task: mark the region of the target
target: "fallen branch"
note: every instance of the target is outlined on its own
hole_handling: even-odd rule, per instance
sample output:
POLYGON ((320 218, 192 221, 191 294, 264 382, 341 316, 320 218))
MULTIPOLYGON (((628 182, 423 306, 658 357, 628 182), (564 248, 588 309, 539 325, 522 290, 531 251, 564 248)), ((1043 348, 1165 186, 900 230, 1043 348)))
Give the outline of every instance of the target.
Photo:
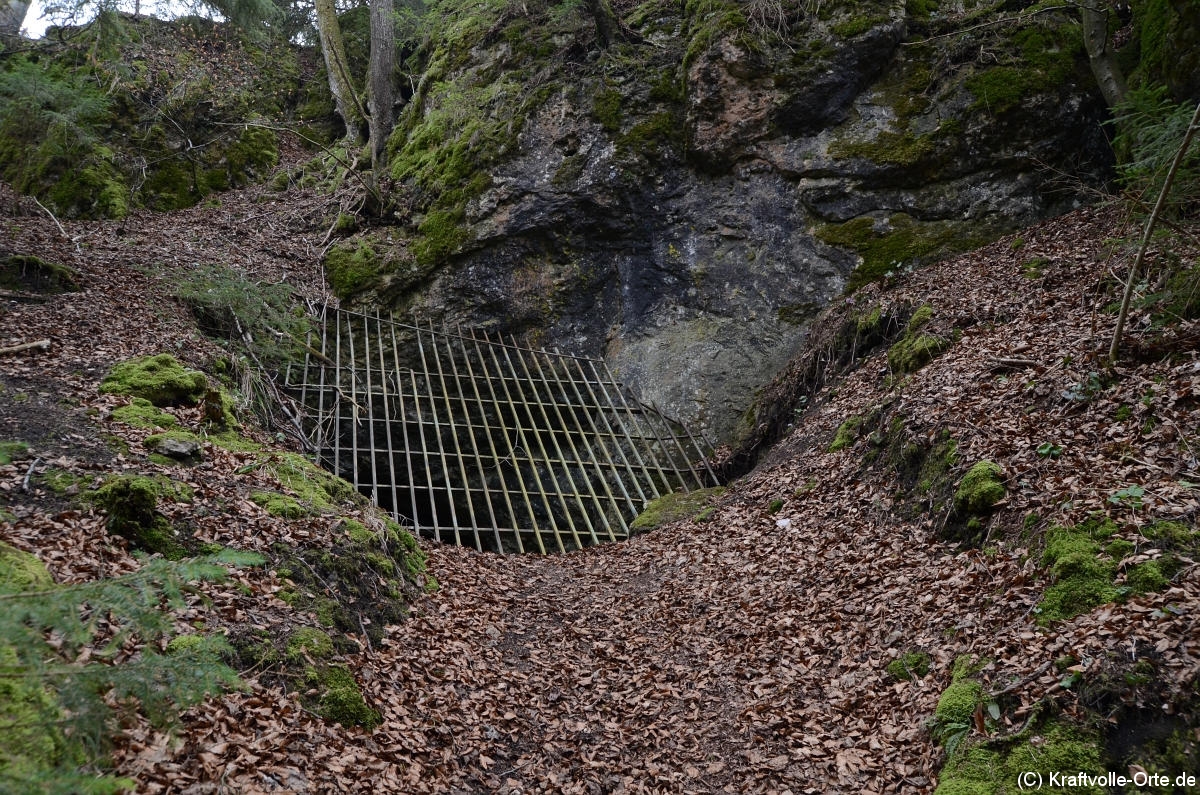
POLYGON ((1040 363, 1035 360, 1022 358, 1014 358, 1002 357, 994 360, 991 367, 992 370, 1005 369, 1020 369, 1028 367, 1037 367, 1040 363))
POLYGON ((70 237, 61 223, 53 213, 47 208, 35 197, 31 197, 35 204, 41 209, 54 221, 64 238, 71 242, 75 242, 70 237))
POLYGON ((30 485, 31 477, 37 465, 42 462, 40 458, 35 458, 28 468, 23 480, 21 488, 22 492, 27 493, 30 491, 30 485))
POLYGON ((43 339, 37 341, 20 344, 4 348, 0 348, 0 355, 14 353, 29 350, 39 350, 44 351, 49 349, 51 345, 50 339, 43 339))

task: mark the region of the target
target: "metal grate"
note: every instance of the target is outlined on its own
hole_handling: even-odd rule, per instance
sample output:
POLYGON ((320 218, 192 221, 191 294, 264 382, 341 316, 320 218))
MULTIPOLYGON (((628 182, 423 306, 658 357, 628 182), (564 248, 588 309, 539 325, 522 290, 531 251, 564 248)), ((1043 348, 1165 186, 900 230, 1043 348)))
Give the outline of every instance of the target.
POLYGON ((601 360, 534 349, 472 330, 437 330, 399 322, 390 317, 327 308, 322 314, 320 340, 310 339, 305 364, 287 369, 286 386, 304 408, 307 429, 319 463, 346 479, 399 520, 440 541, 500 552, 559 552, 628 537, 630 524, 647 502, 669 492, 717 485, 717 478, 707 464, 711 448, 681 425, 630 396, 601 360))

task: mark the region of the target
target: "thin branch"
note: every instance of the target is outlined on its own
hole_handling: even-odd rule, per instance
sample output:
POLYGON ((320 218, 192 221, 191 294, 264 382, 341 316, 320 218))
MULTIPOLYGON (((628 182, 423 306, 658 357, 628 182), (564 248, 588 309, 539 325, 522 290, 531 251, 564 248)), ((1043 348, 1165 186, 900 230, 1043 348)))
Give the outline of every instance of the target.
POLYGON ((963 34, 987 27, 1028 19, 1040 14, 1061 10, 1068 10, 1078 8, 1078 4, 1067 4, 1067 5, 1039 8, 1029 12, 1023 12, 1010 16, 1005 16, 977 24, 966 28, 954 30, 945 33, 932 36, 919 40, 902 42, 900 46, 913 46, 925 44, 945 38, 963 34))
POLYGON ((31 196, 31 198, 37 206, 41 209, 54 221, 64 238, 73 243, 75 242, 69 235, 57 217, 35 197, 31 196))
POLYGON ((1200 104, 1198 104, 1182 141, 1176 152, 1153 209, 1144 228, 1141 242, 1126 282, 1116 326, 1108 354, 1108 363, 1110 367, 1115 366, 1128 314, 1134 287, 1148 248, 1151 236, 1166 202, 1171 187, 1193 138, 1200 126, 1200 104))

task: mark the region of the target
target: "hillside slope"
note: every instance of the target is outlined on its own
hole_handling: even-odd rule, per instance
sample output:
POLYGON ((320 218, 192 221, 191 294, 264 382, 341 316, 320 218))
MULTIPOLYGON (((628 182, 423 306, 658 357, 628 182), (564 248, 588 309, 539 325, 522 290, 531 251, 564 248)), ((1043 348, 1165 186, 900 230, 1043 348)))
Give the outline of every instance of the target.
MULTIPOLYGON (((877 345, 845 375, 796 403, 790 433, 700 519, 681 519, 628 542, 552 557, 497 557, 420 542, 440 588, 413 601, 410 620, 335 630, 336 647, 288 646, 302 663, 351 671, 379 723, 368 731, 321 718, 299 670, 280 655, 238 660, 249 687, 187 712, 177 739, 130 722, 115 749, 115 770, 146 792, 928 792, 1011 792, 1022 761, 1061 771, 1197 771, 1200 569, 1195 565, 1200 387, 1193 321, 1176 321, 1164 330, 1139 317, 1128 355, 1111 375, 1097 361, 1114 321, 1105 309, 1128 262, 1127 228, 1115 210, 1083 210, 843 300, 820 322, 870 331, 893 320, 892 346, 877 345), (981 461, 994 461, 1003 492, 986 485, 954 502, 962 475, 981 461), (1071 591, 1078 572, 1103 575, 1071 591), (998 753, 980 745, 990 737, 1008 739, 998 753), (938 737, 957 748, 949 768, 938 737), (1083 540, 1060 528, 1091 528, 1083 540)), ((83 290, 7 306, 0 348, 47 337, 52 347, 0 356, 2 437, 29 445, 0 471, 4 516, 0 539, 38 555, 59 582, 106 576, 137 566, 125 540, 103 532, 104 515, 77 496, 113 470, 159 473, 194 486, 196 497, 163 510, 203 540, 245 548, 335 548, 373 515, 354 499, 294 520, 275 516, 249 499, 254 488, 301 494, 262 468, 278 442, 246 426, 257 452, 237 453, 207 439, 202 464, 187 469, 150 459, 142 431, 111 418, 124 400, 96 393, 100 379, 115 358, 168 351, 209 372, 225 353, 204 337, 169 288, 198 263, 226 260, 261 281, 288 280, 315 298, 321 285, 310 252, 324 233, 310 193, 264 208, 261 188, 226 193, 223 206, 170 215, 136 214, 124 222, 63 223, 70 243, 38 208, 7 194, 1 203, 14 231, 12 253, 35 253, 79 268, 83 290), (253 226, 259 251, 251 256, 223 230, 253 226), (75 489, 52 489, 51 470, 74 476, 75 489)), ((265 570, 239 577, 237 588, 204 586, 180 617, 180 627, 296 638, 297 628, 321 629, 320 608, 288 595, 326 588, 273 558, 265 570)), ((170 409, 182 424, 195 426, 197 409, 170 409)), ((1171 257, 1196 258, 1176 241, 1171 257)))

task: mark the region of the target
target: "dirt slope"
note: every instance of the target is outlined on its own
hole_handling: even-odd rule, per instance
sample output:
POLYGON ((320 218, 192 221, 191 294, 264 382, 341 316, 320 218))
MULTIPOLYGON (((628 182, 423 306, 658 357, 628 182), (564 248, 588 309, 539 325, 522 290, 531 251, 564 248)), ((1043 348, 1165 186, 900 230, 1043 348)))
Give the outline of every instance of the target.
MULTIPOLYGON (((880 308, 932 305, 928 331, 956 342, 912 376, 889 379, 886 353, 879 350, 797 413, 796 428, 755 472, 733 484, 708 520, 680 522, 626 542, 554 557, 500 557, 424 544, 439 590, 415 602, 411 619, 345 657, 384 723, 371 733, 325 723, 258 671, 247 671, 248 691, 214 699, 189 713, 176 740, 134 725, 117 748, 116 773, 136 778, 143 792, 927 792, 935 788, 943 754, 926 728, 958 657, 976 655, 986 692, 1004 692, 1002 717, 985 730, 1013 733, 1042 701, 1071 716, 1099 691, 1064 687, 1053 662, 1069 654, 1094 681, 1144 658, 1154 665, 1154 684, 1109 696, 1157 705, 1195 689, 1200 662, 1200 569, 1188 559, 1166 588, 1042 629, 1036 608, 1049 581, 1040 559, 1045 528, 1106 510, 1129 540, 1154 519, 1195 521, 1200 367, 1192 350, 1120 364, 1115 378, 1092 382, 1113 318, 1101 311, 1128 256, 1109 257, 1108 239, 1124 234, 1116 211, 1083 210, 971 254, 863 292, 835 310, 850 319, 880 308), (948 513, 900 481, 882 448, 889 429, 918 444, 948 431, 958 443, 950 481, 982 458, 999 463, 1008 494, 984 522, 984 548, 964 551, 938 539, 948 513), (887 675, 886 664, 912 649, 931 656, 930 672, 909 682, 887 675), (842 422, 874 414, 841 451, 827 452, 842 422), (1138 504, 1109 497, 1132 484, 1143 489, 1138 504), (1062 448, 1056 456, 1037 453, 1046 442, 1062 448)), ((13 235, 6 247, 75 265, 84 275, 84 291, 6 307, 0 347, 49 337, 51 349, 0 356, 0 437, 26 439, 37 456, 84 476, 145 463, 135 431, 104 419, 115 402, 95 390, 108 365, 130 355, 169 351, 200 367, 218 352, 168 294, 172 271, 220 259, 271 280, 292 279, 315 298, 322 293, 313 264, 324 233, 318 197, 278 197, 253 189, 224 195, 221 207, 65 227, 70 243, 38 209, 5 193, 0 202, 13 235), (103 433, 131 442, 129 453, 114 454, 103 433), (167 266, 159 277, 140 272, 148 263, 167 266)), ((22 493, 28 460, 0 468, 0 493, 17 520, 3 524, 0 538, 40 554, 60 581, 116 573, 135 565, 120 540, 104 536, 101 517, 50 493, 22 493)), ((274 596, 284 579, 264 572, 195 602, 181 620, 269 626, 310 621, 274 596)), ((317 544, 339 531, 318 522, 275 520, 247 502, 238 522, 196 523, 212 541, 256 548, 299 535, 317 544)), ((242 495, 241 457, 214 451, 203 468, 185 475, 210 495, 242 495)))

